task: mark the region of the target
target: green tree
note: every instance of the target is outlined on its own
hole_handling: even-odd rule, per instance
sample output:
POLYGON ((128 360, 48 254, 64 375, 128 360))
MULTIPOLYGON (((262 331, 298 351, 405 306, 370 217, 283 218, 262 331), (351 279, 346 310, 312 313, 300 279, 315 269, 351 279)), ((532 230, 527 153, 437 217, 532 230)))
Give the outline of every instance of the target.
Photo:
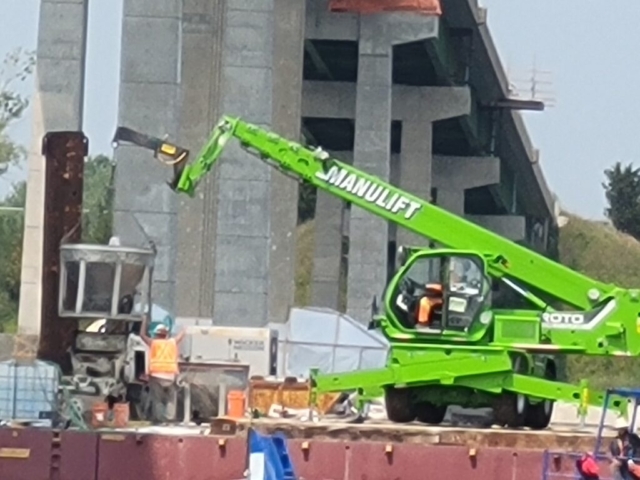
POLYGON ((22 213, 25 202, 26 188, 26 182, 20 182, 14 187, 12 192, 0 203, 0 331, 13 332, 17 323, 18 303, 19 299, 22 249, 23 217, 22 213))
MULTIPOLYGON (((0 331, 11 332, 15 330, 19 303, 23 229, 24 229, 23 214, 26 196, 26 181, 15 184, 12 192, 0 202, 0 331)), ((106 156, 100 155, 89 159, 85 162, 83 206, 84 210, 82 239, 86 242, 99 243, 107 243, 111 235, 113 198, 113 174, 114 162, 106 156)))
MULTIPOLYGON (((0 274, 0 331, 13 331, 16 325, 20 282, 23 222, 21 217, 27 187, 23 184, 18 184, 0 203, 0 274)), ((24 159, 25 149, 13 141, 8 134, 8 130, 12 123, 21 118, 29 104, 28 99, 17 92, 17 84, 25 81, 32 74, 35 63, 35 54, 17 49, 7 55, 0 65, 0 175, 13 165, 17 165, 24 159)))
POLYGON ((614 166, 604 172, 607 180, 603 185, 609 206, 605 211, 606 216, 610 219, 617 230, 630 235, 637 239, 640 239, 640 169, 634 167, 630 164, 624 166, 618 161, 614 166))
POLYGON ((115 163, 111 159, 103 155, 99 155, 95 157, 90 157, 85 164, 84 171, 83 217, 82 234, 83 241, 92 243, 107 244, 112 233, 114 192, 113 186, 115 163))
POLYGON ((4 172, 10 166, 18 163, 24 158, 25 150, 10 139, 7 132, 8 128, 12 123, 21 118, 29 104, 28 99, 16 92, 16 84, 23 82, 32 74, 35 63, 35 57, 32 53, 26 52, 21 49, 17 49, 6 56, 0 67, 0 173, 4 172))

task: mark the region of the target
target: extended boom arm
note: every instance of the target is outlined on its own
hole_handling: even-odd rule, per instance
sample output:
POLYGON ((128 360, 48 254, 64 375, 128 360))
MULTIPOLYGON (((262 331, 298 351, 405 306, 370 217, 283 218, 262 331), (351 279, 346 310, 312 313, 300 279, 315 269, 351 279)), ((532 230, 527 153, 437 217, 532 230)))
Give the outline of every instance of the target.
MULTIPOLYGON (((640 339, 635 333, 640 294, 637 290, 626 290, 602 283, 583 275, 477 225, 379 179, 333 158, 319 148, 313 149, 285 139, 274 133, 236 118, 223 117, 214 130, 209 140, 194 161, 188 164, 186 154, 173 164, 175 175, 170 184, 174 190, 193 196, 198 184, 219 159, 226 144, 233 137, 239 140, 242 147, 289 176, 312 184, 321 189, 446 247, 462 250, 476 250, 480 247, 490 260, 488 265, 494 276, 503 278, 515 287, 531 288, 561 302, 568 307, 583 311, 604 311, 603 315, 610 319, 612 311, 625 321, 611 326, 619 334, 626 334, 627 353, 640 353, 640 339)), ((544 311, 553 312, 553 308, 529 292, 526 297, 534 299, 544 311)), ((569 332, 556 330, 556 334, 564 337, 569 332)))
POLYGON ((333 158, 320 149, 311 149, 283 138, 273 133, 235 118, 224 117, 214 130, 213 134, 194 162, 176 169, 176 175, 171 184, 175 185, 174 189, 192 196, 200 181, 208 173, 219 158, 230 137, 236 137, 244 147, 283 172, 301 181, 305 181, 392 222, 445 246, 458 249, 477 249, 480 244, 484 251, 498 254, 494 267, 503 270, 506 275, 562 300, 571 306, 585 311, 593 308, 595 302, 613 294, 616 288, 599 282, 572 270, 462 218, 333 158))

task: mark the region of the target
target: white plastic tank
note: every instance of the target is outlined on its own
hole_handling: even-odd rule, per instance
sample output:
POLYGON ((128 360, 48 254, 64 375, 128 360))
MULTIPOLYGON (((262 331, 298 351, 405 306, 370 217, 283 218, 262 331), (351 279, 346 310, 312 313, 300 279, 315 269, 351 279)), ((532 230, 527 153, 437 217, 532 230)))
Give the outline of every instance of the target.
POLYGON ((5 362, 0 362, 0 422, 4 421, 19 420, 23 421, 27 420, 43 426, 51 426, 55 420, 59 409, 58 390, 60 379, 58 367, 48 362, 38 361, 22 364, 13 359, 5 362))

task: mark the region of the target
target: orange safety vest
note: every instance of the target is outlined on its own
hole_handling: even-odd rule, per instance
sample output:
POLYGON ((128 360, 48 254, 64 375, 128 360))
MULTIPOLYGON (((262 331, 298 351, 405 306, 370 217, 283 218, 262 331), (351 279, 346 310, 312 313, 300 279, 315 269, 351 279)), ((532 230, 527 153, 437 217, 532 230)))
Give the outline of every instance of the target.
MULTIPOLYGON (((431 314, 432 308, 442 304, 442 298, 430 298, 427 296, 425 296, 420 299, 418 311, 418 323, 423 325, 427 325, 431 320, 430 316, 431 314)), ((438 284, 427 284, 426 286, 428 290, 434 290, 442 292, 442 286, 438 284)))
POLYGON ((149 374, 153 375, 158 373, 173 374, 179 373, 178 366, 178 349, 175 339, 153 339, 151 343, 149 367, 149 374))

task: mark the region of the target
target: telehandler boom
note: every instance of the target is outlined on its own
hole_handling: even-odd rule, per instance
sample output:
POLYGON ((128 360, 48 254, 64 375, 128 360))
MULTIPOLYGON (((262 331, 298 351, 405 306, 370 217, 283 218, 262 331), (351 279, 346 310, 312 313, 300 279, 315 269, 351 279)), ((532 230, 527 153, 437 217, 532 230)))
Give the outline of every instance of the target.
MULTIPOLYGON (((640 291, 621 288, 594 280, 381 180, 333 158, 320 148, 309 148, 237 118, 223 117, 199 155, 189 164, 188 150, 120 126, 113 142, 130 142, 153 150, 156 156, 174 167, 174 178, 168 183, 174 191, 193 196, 198 184, 217 162, 231 137, 237 139, 242 147, 285 174, 312 185, 341 199, 431 240, 443 248, 399 247, 400 266, 386 287, 380 313, 374 303, 370 328, 380 329, 390 343, 386 368, 335 374, 310 373, 316 392, 357 391, 363 401, 384 394, 389 419, 396 422, 418 421, 435 424, 442 422, 448 405, 468 407, 492 407, 496 423, 511 427, 547 428, 555 400, 578 404, 583 413, 588 405, 602 406, 605 393, 590 391, 585 382, 578 386, 557 381, 557 368, 552 354, 573 354, 612 356, 634 356, 640 354, 640 291)), ((624 414, 627 403, 615 397, 611 404, 624 414)))

